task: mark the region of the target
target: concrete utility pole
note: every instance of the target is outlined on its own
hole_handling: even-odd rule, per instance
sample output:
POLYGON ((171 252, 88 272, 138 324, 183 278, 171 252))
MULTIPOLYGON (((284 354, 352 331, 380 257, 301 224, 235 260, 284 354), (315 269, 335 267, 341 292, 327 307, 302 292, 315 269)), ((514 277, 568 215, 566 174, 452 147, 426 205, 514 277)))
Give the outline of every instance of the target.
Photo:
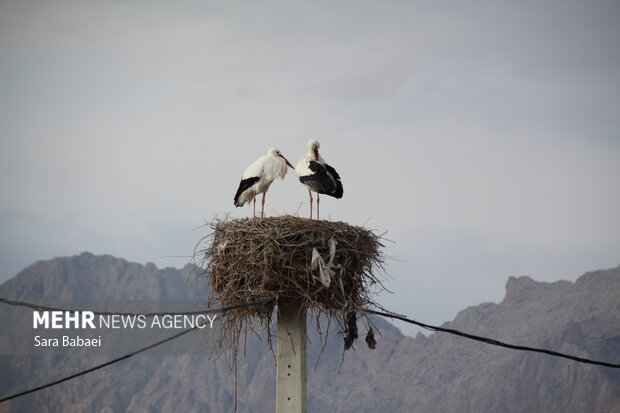
POLYGON ((306 346, 306 308, 302 308, 294 303, 280 300, 278 304, 277 335, 277 364, 276 399, 276 413, 306 413, 307 409, 306 346))

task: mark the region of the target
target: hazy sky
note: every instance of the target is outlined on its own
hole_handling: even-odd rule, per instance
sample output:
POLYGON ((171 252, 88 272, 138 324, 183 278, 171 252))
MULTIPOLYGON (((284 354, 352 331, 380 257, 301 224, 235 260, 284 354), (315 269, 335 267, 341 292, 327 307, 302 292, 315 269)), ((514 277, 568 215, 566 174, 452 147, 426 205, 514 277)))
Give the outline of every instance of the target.
MULTIPOLYGON (((620 1, 459 2, 386 1, 382 2, 37 1, 5 0, 0 5, 0 282, 35 261, 87 251, 165 266, 183 266, 194 246, 207 230, 195 228, 218 215, 248 216, 250 208, 235 209, 232 201, 243 169, 275 145, 295 164, 311 137, 320 140, 323 157, 340 171, 346 193, 341 201, 323 197, 322 216, 388 231, 387 255, 392 256, 387 285, 394 293, 379 298, 386 307, 432 324, 450 320, 461 308, 487 301, 501 301, 508 276, 529 275, 538 281, 573 280, 586 271, 620 265, 620 1)), ((272 185, 266 201, 269 215, 296 212, 307 217, 307 191, 292 174, 272 185)))

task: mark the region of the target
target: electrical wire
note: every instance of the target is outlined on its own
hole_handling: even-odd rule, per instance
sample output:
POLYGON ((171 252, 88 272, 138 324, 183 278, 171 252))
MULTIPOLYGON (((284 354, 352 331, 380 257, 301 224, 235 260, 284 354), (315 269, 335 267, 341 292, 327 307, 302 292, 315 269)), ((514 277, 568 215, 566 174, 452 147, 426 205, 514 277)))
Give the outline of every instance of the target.
POLYGON ((466 333, 456 330, 430 325, 410 319, 404 316, 393 313, 384 312, 367 309, 363 309, 366 313, 399 320, 405 322, 416 325, 431 331, 443 332, 459 336, 473 340, 493 345, 516 350, 543 353, 553 356, 560 357, 583 363, 597 365, 612 368, 620 368, 620 364, 616 364, 600 361, 583 358, 545 349, 516 345, 501 342, 497 340, 489 338, 466 333))

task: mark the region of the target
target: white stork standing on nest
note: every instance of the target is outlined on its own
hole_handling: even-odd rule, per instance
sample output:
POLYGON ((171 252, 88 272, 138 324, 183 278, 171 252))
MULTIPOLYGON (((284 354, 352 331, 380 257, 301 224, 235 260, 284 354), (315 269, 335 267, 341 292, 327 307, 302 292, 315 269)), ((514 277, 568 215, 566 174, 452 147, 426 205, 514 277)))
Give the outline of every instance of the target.
POLYGON ((296 167, 296 172, 299 178, 300 182, 308 188, 310 201, 310 218, 312 218, 312 206, 313 202, 312 191, 317 192, 317 219, 320 219, 319 212, 320 194, 325 194, 340 199, 343 195, 343 186, 339 175, 334 168, 327 164, 324 159, 320 156, 318 150, 321 147, 318 141, 312 139, 307 143, 308 152, 301 157, 296 167))
POLYGON ((237 191, 234 198, 234 205, 237 207, 243 206, 248 202, 253 201, 253 214, 256 218, 256 195, 262 193, 261 217, 264 217, 264 212, 265 194, 274 180, 279 177, 283 180, 287 172, 287 166, 294 169, 290 163, 277 148, 271 148, 266 155, 262 156, 254 162, 244 171, 237 191))

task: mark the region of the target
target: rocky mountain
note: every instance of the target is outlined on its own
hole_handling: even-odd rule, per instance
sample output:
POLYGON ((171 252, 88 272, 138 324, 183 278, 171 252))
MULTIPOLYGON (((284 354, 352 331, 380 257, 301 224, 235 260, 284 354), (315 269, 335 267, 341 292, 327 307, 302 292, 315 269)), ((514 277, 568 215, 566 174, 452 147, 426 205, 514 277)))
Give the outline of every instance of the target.
MULTIPOLYGON (((620 413, 620 370, 578 363, 545 355, 508 350, 441 333, 406 337, 382 318, 374 321, 381 334, 375 352, 359 342, 354 352, 342 353, 342 338, 331 336, 319 359, 320 339, 315 330, 309 334, 309 412, 593 412, 620 413)), ((139 355, 87 375, 0 405, 0 412, 233 412, 237 392, 237 412, 267 412, 275 410, 274 356, 261 338, 251 337, 239 362, 236 378, 225 359, 212 358, 207 354, 163 355, 139 355)), ((516 344, 551 349, 584 357, 620 363, 620 272, 619 268, 587 273, 574 282, 541 283, 526 277, 508 279, 505 299, 499 304, 487 303, 464 309, 455 319, 443 326, 516 344)), ((204 280, 196 279, 192 267, 157 269, 153 264, 141 265, 112 257, 85 254, 39 262, 27 268, 0 287, 0 297, 35 302, 52 299, 109 300, 175 300, 204 299, 207 292, 204 280)), ((2 355, 0 359, 0 397, 51 381, 108 360, 106 356, 2 355)), ((7 339, 18 326, 3 326, 3 336, 7 339)), ((193 336, 196 346, 211 345, 193 336)))

